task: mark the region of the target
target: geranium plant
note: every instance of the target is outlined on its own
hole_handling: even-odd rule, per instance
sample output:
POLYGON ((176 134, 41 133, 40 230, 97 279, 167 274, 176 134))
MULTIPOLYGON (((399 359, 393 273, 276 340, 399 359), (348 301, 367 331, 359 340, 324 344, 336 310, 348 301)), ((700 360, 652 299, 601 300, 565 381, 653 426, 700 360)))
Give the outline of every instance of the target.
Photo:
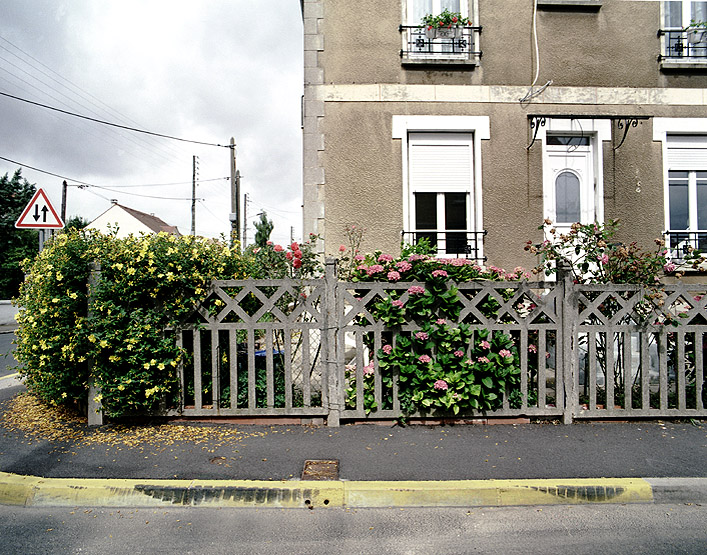
POLYGON ((430 29, 435 28, 443 28, 445 27, 450 28, 453 26, 467 26, 472 24, 469 18, 462 16, 460 12, 450 12, 447 7, 438 15, 427 14, 422 19, 423 25, 430 29))

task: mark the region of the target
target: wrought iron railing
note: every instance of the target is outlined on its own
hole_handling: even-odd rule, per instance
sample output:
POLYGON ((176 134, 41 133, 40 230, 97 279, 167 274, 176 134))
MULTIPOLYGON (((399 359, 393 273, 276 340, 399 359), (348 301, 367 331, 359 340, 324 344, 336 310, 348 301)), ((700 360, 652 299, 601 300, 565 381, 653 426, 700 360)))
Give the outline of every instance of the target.
POLYGON ((707 60, 707 32, 704 33, 692 31, 678 30, 659 30, 659 36, 664 35, 664 51, 660 58, 662 59, 687 58, 695 58, 707 60))
POLYGON ((458 231, 440 230, 419 230, 417 231, 402 231, 403 240, 409 243, 416 244, 423 238, 428 240, 430 245, 437 248, 437 252, 438 256, 446 256, 450 257, 471 259, 482 262, 487 259, 483 254, 483 237, 487 234, 487 230, 477 231, 468 231, 462 230, 458 231))
POLYGON ((400 52, 401 58, 407 62, 419 62, 456 61, 467 63, 477 60, 482 54, 478 47, 478 37, 482 27, 462 26, 452 29, 428 30, 424 27, 399 25, 399 29, 403 36, 404 45, 400 52))
POLYGON ((696 231, 670 230, 665 232, 667 253, 667 257, 675 261, 682 261, 697 250, 703 253, 707 253, 707 231, 696 231))

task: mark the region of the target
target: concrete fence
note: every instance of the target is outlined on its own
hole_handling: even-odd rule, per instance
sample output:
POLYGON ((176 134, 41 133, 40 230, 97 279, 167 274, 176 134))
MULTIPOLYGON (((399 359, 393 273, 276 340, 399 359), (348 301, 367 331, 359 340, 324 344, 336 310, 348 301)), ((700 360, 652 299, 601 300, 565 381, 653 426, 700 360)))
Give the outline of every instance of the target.
MULTIPOLYGON (((665 285, 659 291, 631 285, 577 285, 566 275, 554 282, 472 282, 456 284, 463 307, 458 322, 511 336, 519 352, 520 394, 512 403, 507 394, 501 408, 484 417, 541 416, 560 418, 566 423, 585 418, 679 417, 700 418, 707 416, 707 385, 705 381, 705 350, 707 346, 707 285, 665 285), (495 309, 488 311, 489 300, 493 301, 495 309)), ((188 416, 235 416, 323 418, 331 426, 338 426, 341 420, 396 418, 401 415, 397 374, 385 375, 379 367, 376 352, 396 334, 417 330, 413 321, 391 330, 375 317, 374 306, 395 291, 406 302, 411 283, 352 283, 337 281, 334 262, 329 262, 323 280, 272 280, 214 281, 207 301, 197 310, 192 321, 176 331, 176 339, 187 355, 180 369, 181 407, 170 413, 188 416), (365 396, 373 394, 376 408, 365 407, 365 396), (373 364, 374 373, 364 375, 364 368, 373 364)), ((456 417, 476 417, 480 414, 460 414, 456 417)))

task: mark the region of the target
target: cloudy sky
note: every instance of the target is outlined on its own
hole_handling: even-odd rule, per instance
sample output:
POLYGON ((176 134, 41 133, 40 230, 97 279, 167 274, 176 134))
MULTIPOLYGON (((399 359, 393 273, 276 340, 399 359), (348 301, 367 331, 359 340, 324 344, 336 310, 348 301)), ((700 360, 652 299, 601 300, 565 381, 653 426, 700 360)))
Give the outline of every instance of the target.
MULTIPOLYGON (((297 240, 301 234, 301 166, 302 22, 298 0, 1 0, 0 9, 0 92, 101 120, 185 139, 225 145, 235 137, 242 193, 248 193, 249 237, 253 237, 252 220, 264 209, 275 224, 272 239, 287 243, 294 225, 297 240)), ((110 207, 110 199, 117 199, 121 204, 156 215, 188 234, 191 226, 192 156, 198 156, 199 174, 196 233, 212 237, 230 233, 229 149, 158 138, 94 123, 0 95, 0 157, 21 163, 24 177, 43 188, 58 211, 61 203, 61 178, 30 170, 29 166, 68 178, 70 186, 78 181, 95 185, 87 188, 69 187, 67 213, 91 220, 110 207)), ((0 175, 14 172, 19 165, 0 159, 0 175)))

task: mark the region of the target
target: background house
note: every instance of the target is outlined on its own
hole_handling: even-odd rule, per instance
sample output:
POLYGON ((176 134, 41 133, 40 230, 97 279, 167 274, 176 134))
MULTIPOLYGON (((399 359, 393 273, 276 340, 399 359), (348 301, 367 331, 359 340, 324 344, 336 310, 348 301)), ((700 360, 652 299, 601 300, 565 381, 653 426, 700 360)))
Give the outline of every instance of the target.
POLYGON ((106 234, 111 233, 117 228, 116 237, 126 237, 130 235, 153 234, 164 232, 176 235, 181 235, 177 227, 168 224, 153 214, 149 214, 118 204, 117 201, 112 201, 112 206, 87 225, 87 228, 96 229, 106 234))
POLYGON ((574 221, 590 222, 619 217, 622 223, 620 239, 651 247, 654 238, 666 234, 675 253, 688 244, 707 246, 707 35, 697 39, 684 30, 692 19, 707 20, 707 2, 600 0, 362 0, 303 0, 304 39, 303 168, 304 232, 322 234, 321 252, 334 253, 346 240, 345 227, 353 223, 366 229, 362 250, 398 251, 402 234, 409 242, 425 236, 437 244, 442 254, 472 257, 506 268, 534 265, 534 258, 523 252, 524 241, 542 242, 543 232, 537 228, 547 216, 561 230, 574 221), (431 38, 419 24, 424 13, 438 14, 445 8, 469 17, 472 23, 454 36, 431 38))

